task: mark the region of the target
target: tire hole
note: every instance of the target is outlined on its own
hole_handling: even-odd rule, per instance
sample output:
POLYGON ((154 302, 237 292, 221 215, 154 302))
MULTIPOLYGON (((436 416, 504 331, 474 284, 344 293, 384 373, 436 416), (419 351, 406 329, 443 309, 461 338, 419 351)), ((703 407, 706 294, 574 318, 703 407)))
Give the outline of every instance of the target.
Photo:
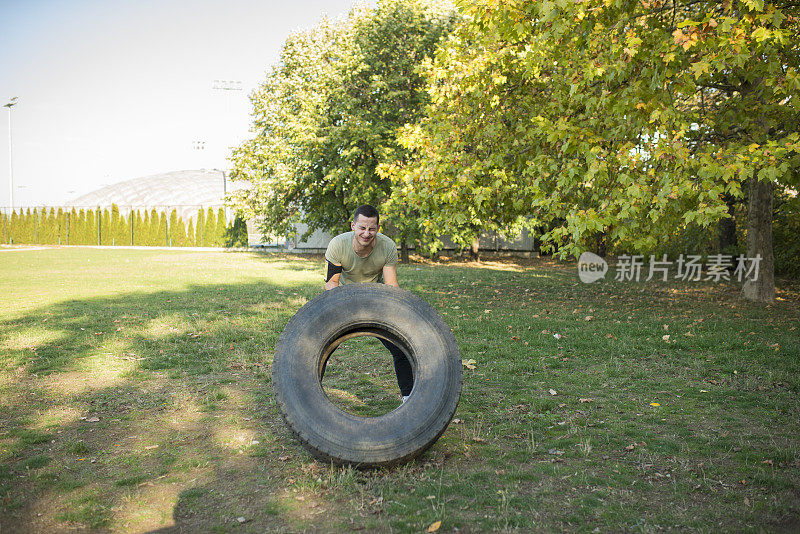
POLYGON ((321 381, 321 385, 328 399, 341 410, 353 415, 363 417, 378 417, 394 410, 402 403, 391 353, 374 335, 364 334, 348 338, 340 344, 328 358, 321 381))

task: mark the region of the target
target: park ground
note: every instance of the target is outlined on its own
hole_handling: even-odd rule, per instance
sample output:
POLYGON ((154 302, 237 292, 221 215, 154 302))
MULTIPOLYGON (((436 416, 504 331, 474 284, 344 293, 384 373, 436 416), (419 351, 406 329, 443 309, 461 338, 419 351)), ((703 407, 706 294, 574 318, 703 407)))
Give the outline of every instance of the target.
MULTIPOLYGON (((778 301, 768 306, 741 301, 736 284, 674 281, 580 283, 575 265, 548 260, 414 263, 399 267, 400 284, 435 306, 453 330, 464 361, 464 387, 456 417, 438 442, 417 460, 392 468, 365 470, 319 464, 294 440, 277 411, 270 381, 271 357, 279 334, 295 311, 323 290, 321 258, 231 252, 49 248, 1 250, 0 259, 0 532, 112 531, 117 532, 514 532, 799 531, 800 523, 800 303, 797 282, 779 281, 778 301)), ((395 404, 389 363, 369 343, 351 348, 352 364, 330 388, 354 409, 395 404)))

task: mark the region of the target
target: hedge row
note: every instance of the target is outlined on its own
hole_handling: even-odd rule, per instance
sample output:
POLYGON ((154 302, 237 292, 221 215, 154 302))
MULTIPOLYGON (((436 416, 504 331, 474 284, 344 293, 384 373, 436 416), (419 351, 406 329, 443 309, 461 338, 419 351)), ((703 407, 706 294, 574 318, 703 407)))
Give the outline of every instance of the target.
POLYGON ((137 210, 121 213, 115 204, 110 209, 78 210, 65 211, 61 208, 41 208, 13 211, 10 217, 6 214, 0 214, 0 227, 2 242, 8 244, 116 245, 153 246, 230 246, 246 244, 246 226, 239 220, 227 226, 224 209, 220 208, 216 215, 212 208, 198 210, 196 217, 186 224, 174 208, 170 213, 154 209, 141 211, 137 210))

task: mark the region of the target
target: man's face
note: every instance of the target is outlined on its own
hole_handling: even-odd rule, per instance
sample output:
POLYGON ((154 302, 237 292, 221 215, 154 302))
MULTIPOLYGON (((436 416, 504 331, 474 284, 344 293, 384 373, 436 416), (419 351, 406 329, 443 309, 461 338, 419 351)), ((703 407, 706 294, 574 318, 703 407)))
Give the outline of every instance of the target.
POLYGON ((358 218, 355 221, 351 222, 351 229, 354 231, 357 242, 362 246, 370 246, 373 242, 378 231, 378 219, 375 217, 370 218, 359 214, 358 218))

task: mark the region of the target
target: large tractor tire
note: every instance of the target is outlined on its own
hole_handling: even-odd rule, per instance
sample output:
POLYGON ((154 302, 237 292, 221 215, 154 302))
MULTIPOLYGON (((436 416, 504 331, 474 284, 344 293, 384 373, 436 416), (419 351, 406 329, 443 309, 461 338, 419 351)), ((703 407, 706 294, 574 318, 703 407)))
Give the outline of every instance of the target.
POLYGON ((357 284, 340 287, 323 293, 306 304, 290 320, 278 340, 273 362, 272 377, 277 404, 288 426, 300 441, 314 456, 323 461, 367 467, 391 465, 411 459, 429 448, 443 433, 452 419, 459 401, 462 382, 460 353, 453 334, 441 317, 431 306, 408 291, 380 284, 357 284), (377 417, 361 417, 344 412, 330 401, 322 387, 322 376, 329 357, 342 342, 358 336, 372 336, 388 340, 403 350, 413 367, 414 387, 408 399, 391 412, 377 417))

